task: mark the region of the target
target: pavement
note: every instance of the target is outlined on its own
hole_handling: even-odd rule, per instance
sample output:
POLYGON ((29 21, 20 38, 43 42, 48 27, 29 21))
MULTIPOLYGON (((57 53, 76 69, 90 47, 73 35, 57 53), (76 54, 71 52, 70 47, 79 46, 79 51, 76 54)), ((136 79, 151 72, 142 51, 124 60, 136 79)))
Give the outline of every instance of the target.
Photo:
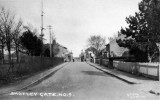
POLYGON ((37 74, 33 76, 21 81, 17 83, 12 84, 8 86, 2 87, 0 89, 0 95, 2 95, 13 92, 23 90, 21 89, 25 89, 42 81, 49 77, 62 68, 69 63, 64 63, 62 64, 61 64, 55 67, 45 71, 37 74))
POLYGON ((101 70, 102 71, 105 73, 106 73, 123 81, 129 84, 134 84, 138 86, 140 88, 141 88, 142 91, 144 91, 148 92, 152 94, 159 95, 160 97, 160 81, 153 80, 142 76, 135 75, 125 72, 120 71, 115 69, 111 69, 107 67, 105 67, 101 65, 89 62, 87 62, 88 64, 96 68, 97 69, 101 70))

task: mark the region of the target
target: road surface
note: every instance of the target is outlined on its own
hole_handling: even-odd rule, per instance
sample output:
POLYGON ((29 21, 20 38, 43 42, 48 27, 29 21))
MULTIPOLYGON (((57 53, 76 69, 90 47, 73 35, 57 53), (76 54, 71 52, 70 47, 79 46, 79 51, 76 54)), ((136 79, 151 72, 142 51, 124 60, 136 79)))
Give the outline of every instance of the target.
POLYGON ((141 90, 137 85, 125 83, 125 82, 111 76, 91 66, 85 62, 69 62, 68 64, 58 71, 55 74, 41 82, 35 85, 24 90, 13 92, 2 97, 1 99, 4 100, 158 100, 159 98, 160 97, 141 90))

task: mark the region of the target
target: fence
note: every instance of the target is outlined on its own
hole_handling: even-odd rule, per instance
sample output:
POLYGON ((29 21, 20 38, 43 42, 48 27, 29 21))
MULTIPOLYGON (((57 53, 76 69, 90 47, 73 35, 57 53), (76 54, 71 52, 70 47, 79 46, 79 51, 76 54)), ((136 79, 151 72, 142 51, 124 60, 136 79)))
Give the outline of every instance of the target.
MULTIPOLYGON (((160 68, 159 67, 160 63, 147 63, 131 62, 115 61, 113 61, 113 65, 112 66, 116 69, 127 72, 133 74, 139 75, 143 75, 143 76, 155 79, 158 79, 159 77, 160 68)), ((105 66, 109 66, 110 62, 108 59, 102 59, 102 61, 99 60, 101 59, 95 59, 95 63, 100 64, 105 66)))
POLYGON ((137 64, 138 71, 139 73, 148 77, 154 78, 158 79, 156 78, 159 78, 159 74, 160 70, 159 67, 159 63, 137 63, 136 66, 137 64))
POLYGON ((107 66, 108 66, 109 63, 109 59, 102 59, 102 65, 107 66))
MULTIPOLYGON (((63 58, 58 58, 42 57, 26 56, 25 56, 21 58, 20 63, 13 63, 13 66, 9 73, 9 74, 14 75, 21 75, 33 73, 38 71, 46 69, 58 64, 62 63, 63 62, 63 58)), ((8 64, 0 64, 0 77, 4 77, 8 74, 8 70, 10 65, 8 64)))
POLYGON ((100 64, 100 59, 94 59, 94 63, 99 64, 100 64))
POLYGON ((120 70, 134 74, 142 75, 150 78, 157 79, 159 78, 159 63, 146 63, 132 62, 127 62, 117 61, 113 61, 113 67, 120 70))

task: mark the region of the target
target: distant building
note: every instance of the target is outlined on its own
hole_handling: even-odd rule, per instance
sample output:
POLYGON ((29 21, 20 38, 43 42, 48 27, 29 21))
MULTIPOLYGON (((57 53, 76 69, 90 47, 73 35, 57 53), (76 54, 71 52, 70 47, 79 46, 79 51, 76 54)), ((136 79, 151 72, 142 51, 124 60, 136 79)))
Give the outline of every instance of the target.
POLYGON ((69 52, 65 53, 64 61, 66 62, 69 61, 73 61, 73 53, 72 52, 69 52))
POLYGON ((110 50, 109 54, 110 52, 110 57, 121 57, 127 50, 128 52, 128 49, 123 47, 120 47, 116 41, 118 39, 124 39, 125 37, 125 36, 121 34, 122 35, 119 35, 116 39, 112 40, 109 44, 109 52, 110 50))
MULTIPOLYGON (((56 43, 53 47, 52 45, 53 49, 52 47, 53 52, 56 52, 54 56, 55 57, 59 57, 64 58, 64 61, 72 61, 73 59, 73 53, 68 51, 68 49, 64 46, 60 45, 62 44, 56 43)), ((45 44, 45 48, 50 48, 50 44, 45 44)))
POLYGON ((68 53, 68 52, 67 48, 59 44, 57 44, 59 49, 59 51, 57 55, 54 56, 59 57, 64 57, 66 53, 67 55, 68 53))
POLYGON ((114 57, 121 57, 125 54, 124 53, 128 52, 128 49, 123 47, 120 47, 116 41, 118 39, 123 39, 126 37, 124 35, 120 34, 119 36, 110 42, 106 45, 106 49, 105 47, 101 52, 103 56, 103 58, 114 57))
MULTIPOLYGON (((51 50, 53 50, 52 52, 53 52, 55 57, 64 57, 67 52, 68 54, 68 52, 67 48, 63 46, 58 43, 55 44, 51 46, 52 47, 51 50)), ((48 43, 46 44, 45 44, 44 48, 47 49, 49 49, 50 51, 50 44, 48 43)))
POLYGON ((69 51, 68 50, 67 48, 57 43, 58 49, 59 47, 59 52, 54 56, 59 57, 63 57, 64 59, 64 61, 73 61, 73 53, 69 51))
POLYGON ((82 51, 84 50, 81 50, 81 55, 80 53, 79 58, 82 60, 80 61, 85 61, 86 59, 86 53, 82 51))
POLYGON ((109 44, 107 44, 105 48, 102 49, 100 53, 101 53, 102 58, 108 58, 109 56, 109 49, 107 48, 109 44))

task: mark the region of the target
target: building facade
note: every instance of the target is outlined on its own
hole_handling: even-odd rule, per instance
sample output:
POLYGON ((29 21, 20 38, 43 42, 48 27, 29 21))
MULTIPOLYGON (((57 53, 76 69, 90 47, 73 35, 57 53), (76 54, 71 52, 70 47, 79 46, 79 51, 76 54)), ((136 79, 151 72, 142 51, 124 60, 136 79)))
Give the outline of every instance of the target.
POLYGON ((58 51, 57 55, 54 56, 58 57, 65 57, 65 54, 69 53, 68 52, 67 48, 59 44, 56 45, 58 45, 59 53, 58 51))
POLYGON ((123 39, 126 37, 123 35, 118 36, 116 39, 115 39, 110 42, 109 45, 109 49, 110 57, 121 57, 124 53, 124 52, 128 51, 128 49, 123 47, 120 47, 116 41, 118 39, 123 39))

